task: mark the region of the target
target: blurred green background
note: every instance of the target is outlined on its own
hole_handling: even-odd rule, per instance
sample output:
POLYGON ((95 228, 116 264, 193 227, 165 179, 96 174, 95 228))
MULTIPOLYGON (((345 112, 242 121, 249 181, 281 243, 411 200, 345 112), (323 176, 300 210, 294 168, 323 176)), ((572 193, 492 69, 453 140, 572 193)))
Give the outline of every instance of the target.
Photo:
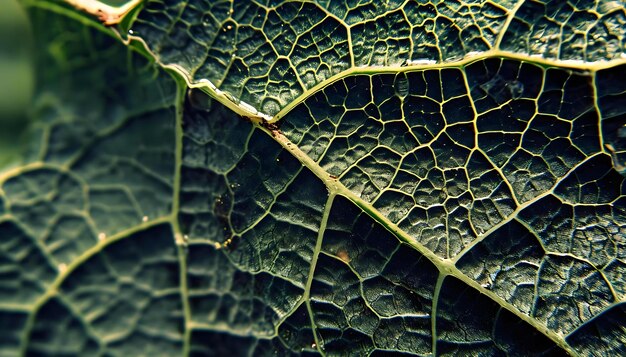
POLYGON ((29 122, 28 113, 34 86, 34 74, 32 50, 32 35, 29 22, 26 14, 16 0, 0 0, 0 134, 0 169, 9 165, 20 155, 17 155, 22 149, 29 122))

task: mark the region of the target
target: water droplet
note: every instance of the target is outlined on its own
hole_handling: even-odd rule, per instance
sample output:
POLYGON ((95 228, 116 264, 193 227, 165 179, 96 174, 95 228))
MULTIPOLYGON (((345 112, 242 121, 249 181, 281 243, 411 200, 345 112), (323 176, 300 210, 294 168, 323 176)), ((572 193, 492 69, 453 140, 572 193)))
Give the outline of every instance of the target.
POLYGON ((143 216, 142 218, 142 222, 148 222, 149 218, 148 216, 143 216))
POLYGON ((409 92, 409 82, 405 72, 401 72, 396 75, 394 82, 394 89, 397 96, 403 98, 407 96, 409 92))
POLYGON ((67 271, 67 265, 63 263, 62 263, 58 265, 58 269, 60 273, 63 273, 67 271))
POLYGON ((315 342, 314 341, 311 345, 311 348, 315 349, 316 347, 317 349, 317 346, 315 342))
POLYGON ((203 14, 201 21, 203 26, 206 27, 210 26, 211 24, 211 16, 209 14, 205 14, 204 16, 203 14))
POLYGON ((131 29, 129 29, 128 32, 129 35, 133 35, 134 33, 135 32, 131 29))
POLYGON ((102 232, 98 234, 98 240, 101 241, 105 240, 106 238, 106 234, 103 232, 102 232))

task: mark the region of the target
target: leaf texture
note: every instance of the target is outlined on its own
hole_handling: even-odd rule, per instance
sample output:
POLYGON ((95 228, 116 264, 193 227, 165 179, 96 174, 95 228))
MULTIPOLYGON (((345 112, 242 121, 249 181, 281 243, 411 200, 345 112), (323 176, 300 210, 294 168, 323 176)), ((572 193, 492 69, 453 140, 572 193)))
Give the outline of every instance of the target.
POLYGON ((626 341, 624 322, 626 238, 626 124, 623 4, 613 1, 317 1, 147 1, 117 28, 106 28, 54 1, 25 1, 35 37, 36 89, 29 112, 29 147, 18 165, 0 171, 0 355, 120 355, 206 356, 309 355, 622 355, 626 341))

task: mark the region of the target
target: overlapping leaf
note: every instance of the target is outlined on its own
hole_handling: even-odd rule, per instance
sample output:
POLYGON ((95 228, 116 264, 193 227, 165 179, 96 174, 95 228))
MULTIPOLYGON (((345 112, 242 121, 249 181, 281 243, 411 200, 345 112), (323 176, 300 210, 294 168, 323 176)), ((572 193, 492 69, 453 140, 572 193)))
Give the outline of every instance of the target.
POLYGON ((217 1, 197 0, 172 3, 159 0, 149 0, 131 30, 132 35, 143 40, 160 62, 180 68, 192 83, 207 79, 221 90, 269 115, 274 115, 312 88, 350 68, 411 65, 457 61, 468 55, 491 51, 495 55, 503 52, 561 60, 603 61, 622 58, 626 52, 626 13, 623 6, 614 1, 488 1, 482 0, 460 1, 339 1, 331 0, 315 1, 293 0, 271 1, 217 1))

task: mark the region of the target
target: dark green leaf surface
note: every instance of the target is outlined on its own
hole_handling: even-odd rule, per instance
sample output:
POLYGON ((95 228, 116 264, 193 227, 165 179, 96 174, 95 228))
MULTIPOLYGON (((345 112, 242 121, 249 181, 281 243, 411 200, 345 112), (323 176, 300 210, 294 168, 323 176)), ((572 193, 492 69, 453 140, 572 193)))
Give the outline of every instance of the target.
POLYGON ((479 53, 510 54, 537 56, 552 60, 582 60, 591 62, 623 58, 626 53, 626 14, 623 4, 613 1, 514 1, 510 0, 490 1, 481 0, 461 1, 347 1, 343 0, 299 1, 251 1, 247 0, 223 1, 192 0, 165 3, 161 0, 148 0, 134 25, 131 34, 143 40, 161 63, 178 67, 192 82, 208 80, 218 88, 270 115, 274 115, 312 88, 349 68, 376 67, 384 66, 391 67, 457 61, 466 56, 479 53))
POLYGON ((303 355, 622 355, 626 341, 624 308, 626 256, 626 123, 623 6, 616 2, 456 1, 195 1, 163 2, 148 0, 132 25, 131 47, 143 40, 148 60, 123 45, 112 32, 53 2, 35 1, 28 8, 36 44, 36 87, 29 113, 30 150, 23 154, 21 165, 0 172, 0 355, 212 356, 303 355), (279 114, 270 121, 236 114, 279 114), (171 70, 158 69, 153 60, 171 70))

